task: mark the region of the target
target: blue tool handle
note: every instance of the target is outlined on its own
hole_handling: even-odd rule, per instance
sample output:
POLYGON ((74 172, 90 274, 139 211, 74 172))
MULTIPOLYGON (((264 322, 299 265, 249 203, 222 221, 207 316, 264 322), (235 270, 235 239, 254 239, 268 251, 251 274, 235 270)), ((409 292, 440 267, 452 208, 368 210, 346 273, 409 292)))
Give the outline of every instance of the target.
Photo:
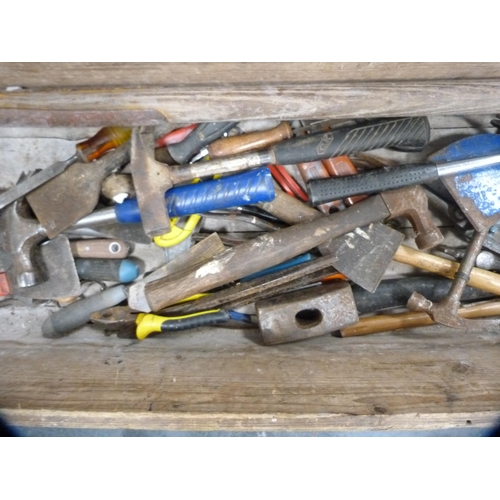
MULTIPOLYGON (((174 217, 184 216, 216 210, 240 206, 272 201, 275 195, 271 172, 266 166, 256 169, 214 180, 172 188, 165 193, 166 201, 166 206, 169 216, 174 217)), ((122 204, 116 205, 115 211, 118 222, 123 223, 134 223, 141 222, 140 213, 136 199, 126 199, 122 204)))

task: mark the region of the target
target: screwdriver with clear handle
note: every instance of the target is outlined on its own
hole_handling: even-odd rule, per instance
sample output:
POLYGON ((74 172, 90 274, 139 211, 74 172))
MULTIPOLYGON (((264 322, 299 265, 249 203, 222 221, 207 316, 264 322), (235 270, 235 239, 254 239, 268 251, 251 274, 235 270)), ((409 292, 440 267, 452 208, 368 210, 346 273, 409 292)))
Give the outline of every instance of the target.
POLYGON ((77 162, 89 163, 99 158, 106 152, 119 146, 131 138, 131 129, 123 127, 106 127, 101 129, 92 138, 76 144, 76 153, 68 159, 61 161, 55 163, 49 167, 44 169, 20 183, 11 188, 4 193, 0 195, 0 209, 10 204, 59 175, 71 165, 77 162))

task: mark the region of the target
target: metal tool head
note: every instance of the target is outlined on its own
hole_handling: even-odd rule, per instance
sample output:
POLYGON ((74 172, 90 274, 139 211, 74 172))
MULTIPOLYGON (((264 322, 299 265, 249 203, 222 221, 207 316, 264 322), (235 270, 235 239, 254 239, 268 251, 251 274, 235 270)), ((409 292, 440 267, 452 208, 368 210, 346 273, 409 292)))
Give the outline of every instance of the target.
MULTIPOLYGON (((473 226, 478 231, 488 230, 491 226, 500 221, 500 164, 457 176, 442 177, 442 181, 473 226)), ((433 154, 429 159, 434 162, 439 163, 473 158, 496 154, 500 154, 500 135, 494 134, 481 134, 462 139, 433 154)))
POLYGON ((341 237, 332 240, 319 248, 323 254, 330 253, 336 255, 337 259, 335 265, 336 269, 360 286, 370 292, 374 293, 403 238, 403 234, 380 223, 373 223, 362 228, 357 228, 353 231, 341 237))
POLYGON ((14 292, 14 295, 41 300, 53 300, 68 297, 74 297, 80 295, 81 291, 81 286, 80 279, 77 272, 69 241, 67 237, 63 235, 59 236, 35 248, 33 253, 34 263, 37 269, 39 269, 44 280, 32 287, 20 289, 14 292))
MULTIPOLYGON (((478 320, 467 320, 459 317, 458 312, 460 305, 460 299, 474 265, 487 235, 489 228, 500 220, 500 165, 464 174, 459 174, 442 178, 442 181, 475 229, 474 235, 466 250, 459 268, 455 275, 449 292, 445 298, 435 304, 416 292, 411 296, 407 306, 414 311, 425 311, 438 323, 453 327, 466 327, 471 326, 478 320)), ((482 134, 459 140, 431 156, 430 160, 439 163, 462 160, 500 153, 500 136, 489 134, 482 134)))
POLYGON ((154 138, 151 130, 147 129, 143 132, 136 128, 132 132, 131 153, 131 170, 142 222, 146 234, 152 238, 171 232, 170 219, 165 206, 164 192, 174 186, 168 169, 168 165, 157 162, 154 158, 154 138))
POLYGON ((280 344, 319 336, 339 330, 358 321, 358 315, 353 295, 350 286, 346 283, 335 283, 306 290, 301 290, 276 297, 257 302, 256 307, 258 321, 262 333, 264 344, 269 345, 280 344))
POLYGON ((17 200, 2 211, 1 219, 2 237, 1 237, 3 249, 9 254, 12 259, 12 265, 8 272, 9 280, 14 288, 25 288, 32 287, 43 281, 43 277, 34 262, 34 250, 37 244, 41 242, 46 236, 45 232, 37 220, 29 216, 26 205, 19 200, 17 200))

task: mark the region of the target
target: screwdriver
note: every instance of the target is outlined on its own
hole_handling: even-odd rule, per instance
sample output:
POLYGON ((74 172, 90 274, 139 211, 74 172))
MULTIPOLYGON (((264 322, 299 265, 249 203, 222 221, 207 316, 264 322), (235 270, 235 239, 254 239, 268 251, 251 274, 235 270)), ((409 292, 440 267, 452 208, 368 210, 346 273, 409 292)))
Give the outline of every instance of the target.
POLYGON ((250 151, 262 149, 269 147, 285 139, 289 139, 294 135, 291 127, 288 122, 283 122, 271 129, 263 131, 258 131, 219 139, 213 142, 199 152, 192 160, 193 162, 208 155, 211 158, 220 158, 234 155, 250 151))
POLYGON ((105 127, 100 130, 91 138, 76 145, 76 153, 68 159, 61 161, 55 163, 49 167, 44 169, 8 190, 0 196, 0 209, 1 209, 37 188, 63 172, 71 165, 77 162, 89 163, 97 159, 110 150, 115 148, 129 140, 131 136, 131 129, 122 127, 105 127))

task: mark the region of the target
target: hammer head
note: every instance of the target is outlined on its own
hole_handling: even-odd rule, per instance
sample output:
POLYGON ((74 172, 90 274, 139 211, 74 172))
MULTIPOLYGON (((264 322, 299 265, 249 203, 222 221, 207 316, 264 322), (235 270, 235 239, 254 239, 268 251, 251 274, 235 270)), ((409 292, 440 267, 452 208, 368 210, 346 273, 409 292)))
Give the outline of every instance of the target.
POLYGON ((404 217, 409 220, 416 234, 415 242, 419 249, 424 250, 431 248, 439 244, 444 240, 444 236, 432 220, 428 208, 428 202, 426 194, 421 186, 416 185, 395 190, 387 191, 380 194, 391 214, 391 218, 404 217))
POLYGON ((131 151, 131 168, 132 176, 142 222, 146 234, 152 238, 171 232, 169 216, 166 209, 165 192, 173 186, 168 165, 157 162, 154 158, 154 140, 152 131, 148 129, 142 132, 137 128, 132 132, 131 151))
POLYGON ((45 231, 36 219, 28 218, 26 209, 19 200, 6 207, 2 212, 1 220, 2 234, 2 244, 4 249, 12 258, 13 275, 14 275, 19 288, 31 287, 37 285, 41 280, 40 272, 35 266, 33 258, 33 253, 36 245, 46 238, 45 231))

